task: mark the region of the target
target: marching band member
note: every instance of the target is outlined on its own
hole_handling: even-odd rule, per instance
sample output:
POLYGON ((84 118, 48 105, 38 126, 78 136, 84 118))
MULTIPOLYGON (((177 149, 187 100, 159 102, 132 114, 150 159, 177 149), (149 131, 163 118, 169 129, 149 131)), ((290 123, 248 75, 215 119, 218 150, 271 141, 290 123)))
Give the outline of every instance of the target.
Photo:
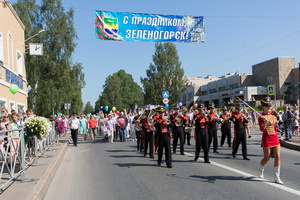
POLYGON ((169 121, 166 117, 165 115, 165 111, 164 107, 159 107, 155 110, 158 112, 159 116, 156 121, 155 125, 157 137, 158 137, 158 162, 157 160, 158 166, 161 166, 162 159, 163 149, 165 149, 165 157, 166 163, 168 168, 172 168, 171 146, 170 143, 170 135, 168 130, 169 124, 170 126, 169 121))
POLYGON ((137 144, 137 151, 138 151, 142 152, 143 150, 143 146, 144 140, 142 136, 142 130, 141 125, 142 127, 141 120, 143 116, 143 113, 139 113, 139 110, 137 109, 136 108, 136 112, 140 114, 137 115, 135 116, 132 123, 134 124, 135 132, 136 132, 137 144))
POLYGON ((188 115, 187 114, 188 110, 185 108, 184 107, 182 114, 183 114, 183 118, 185 122, 184 125, 184 145, 186 140, 187 140, 187 145, 191 145, 190 142, 192 127, 192 120, 190 120, 190 116, 188 115))
POLYGON ((153 136, 153 132, 150 128, 152 121, 151 123, 152 117, 153 116, 149 116, 150 114, 149 110, 148 112, 145 112, 146 116, 146 118, 142 120, 142 128, 144 132, 145 136, 144 143, 144 156, 145 158, 148 150, 148 144, 149 146, 149 154, 150 158, 154 158, 154 149, 153 136))
POLYGON ((173 134, 173 152, 175 155, 178 141, 178 137, 180 141, 180 151, 181 155, 185 155, 184 152, 184 135, 183 126, 185 119, 184 121, 183 116, 180 112, 179 114, 179 109, 181 109, 177 106, 176 106, 172 109, 174 109, 174 113, 173 114, 170 118, 171 118, 173 134))
POLYGON ((262 134, 262 140, 261 147, 263 148, 264 158, 261 160, 260 164, 259 173, 259 177, 262 178, 264 177, 263 173, 264 171, 265 164, 269 161, 272 150, 274 157, 275 179, 275 183, 282 184, 284 184, 283 183, 280 178, 280 167, 281 163, 280 154, 280 143, 278 137, 277 121, 277 117, 271 109, 271 102, 270 97, 266 97, 261 101, 262 109, 263 107, 263 112, 262 116, 258 118, 259 125, 260 129, 263 133, 262 134))
POLYGON ((205 105, 201 104, 198 107, 199 112, 195 117, 195 134, 194 136, 196 141, 195 148, 195 156, 194 161, 198 161, 197 160, 199 157, 200 152, 201 148, 202 147, 204 154, 204 159, 205 163, 210 163, 209 158, 208 148, 208 144, 207 127, 208 119, 205 114, 203 109, 205 105))
POLYGON ((217 130, 217 126, 218 116, 215 112, 215 109, 214 104, 211 104, 209 107, 209 112, 207 116, 209 121, 208 124, 208 135, 209 139, 208 144, 209 142, 209 149, 212 142, 213 140, 213 152, 216 153, 220 153, 216 150, 218 149, 217 130))
POLYGON ((230 119, 233 121, 234 125, 234 139, 232 155, 235 159, 236 158, 236 154, 238 150, 240 142, 241 144, 242 142, 242 149, 243 159, 246 160, 250 160, 247 156, 247 143, 246 138, 245 123, 249 122, 248 121, 246 117, 242 112, 241 114, 241 108, 242 108, 241 104, 237 103, 235 106, 235 111, 232 115, 230 119))
POLYGON ((225 140, 226 136, 227 138, 228 147, 231 147, 231 127, 230 116, 231 118, 230 112, 229 114, 226 107, 223 108, 223 112, 220 116, 221 120, 221 130, 222 134, 220 143, 221 147, 224 145, 225 140))

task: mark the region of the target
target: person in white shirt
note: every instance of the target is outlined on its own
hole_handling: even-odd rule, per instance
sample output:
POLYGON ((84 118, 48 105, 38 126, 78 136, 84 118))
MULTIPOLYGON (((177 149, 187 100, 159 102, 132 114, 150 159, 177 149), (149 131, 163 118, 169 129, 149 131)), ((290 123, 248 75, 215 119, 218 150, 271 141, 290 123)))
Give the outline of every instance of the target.
POLYGON ((77 140, 78 134, 78 130, 80 126, 79 118, 78 120, 76 114, 73 114, 71 119, 69 120, 69 124, 68 124, 71 131, 72 141, 73 139, 73 144, 76 148, 77 146, 77 140))

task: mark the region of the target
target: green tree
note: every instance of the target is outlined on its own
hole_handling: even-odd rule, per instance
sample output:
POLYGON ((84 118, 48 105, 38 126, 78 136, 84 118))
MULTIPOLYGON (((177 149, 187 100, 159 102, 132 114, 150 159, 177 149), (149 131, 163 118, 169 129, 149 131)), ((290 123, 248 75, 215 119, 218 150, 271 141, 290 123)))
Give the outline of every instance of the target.
POLYGON ((42 0, 41 6, 35 5, 35 0, 18 0, 18 2, 13 6, 26 26, 26 37, 30 37, 43 28, 46 31, 29 40, 32 42, 43 43, 44 49, 44 54, 42 57, 26 56, 26 72, 28 83, 34 89, 29 93, 28 100, 28 107, 33 107, 37 115, 48 115, 52 113, 52 108, 54 108, 55 112, 59 111, 66 113, 64 109, 64 103, 71 103, 72 105, 70 112, 81 112, 83 107, 81 89, 85 86, 84 79, 83 68, 81 64, 72 62, 71 58, 76 46, 75 40, 77 37, 73 23, 74 15, 74 10, 72 9, 65 11, 60 0, 42 0))
POLYGON ((181 94, 185 89, 187 85, 187 81, 184 78, 184 71, 181 67, 181 63, 178 56, 177 50, 175 45, 171 43, 155 43, 155 52, 153 56, 153 63, 150 63, 149 69, 146 70, 146 78, 140 78, 143 85, 145 94, 145 104, 162 104, 162 97, 161 95, 163 91, 169 91, 170 95, 170 101, 175 103, 179 99, 181 94))
POLYGON ((100 106, 109 106, 110 108, 115 107, 119 110, 134 108, 135 104, 139 106, 143 105, 143 101, 144 101, 143 97, 144 95, 142 91, 142 88, 135 82, 134 81, 131 75, 126 73, 124 70, 119 70, 118 72, 108 76, 103 87, 103 91, 101 95, 99 97, 95 104, 95 112, 99 111, 100 106))
POLYGON ((84 112, 83 110, 84 114, 86 114, 93 113, 94 111, 93 107, 90 102, 89 100, 85 105, 84 108, 84 112))

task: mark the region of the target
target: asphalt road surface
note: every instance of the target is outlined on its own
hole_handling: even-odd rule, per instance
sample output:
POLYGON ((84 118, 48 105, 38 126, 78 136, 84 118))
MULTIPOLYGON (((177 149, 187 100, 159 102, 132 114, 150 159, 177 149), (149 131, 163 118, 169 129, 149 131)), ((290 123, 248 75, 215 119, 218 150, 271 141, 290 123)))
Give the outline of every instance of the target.
POLYGON ((44 199, 47 200, 67 199, 78 200, 89 199, 102 200, 142 200, 159 200, 170 199, 174 200, 193 199, 220 199, 224 200, 229 199, 256 199, 260 200, 289 199, 300 199, 299 182, 299 173, 300 167, 299 152, 283 148, 281 152, 282 162, 281 178, 284 183, 283 186, 274 183, 274 174, 273 159, 271 159, 265 168, 265 179, 258 178, 258 169, 260 161, 262 157, 262 150, 260 147, 260 132, 256 129, 252 131, 253 137, 248 140, 248 154, 250 161, 243 160, 240 148, 235 159, 231 157, 231 149, 225 145, 218 149, 220 153, 212 153, 212 148, 209 153, 211 164, 207 164, 203 162, 203 152, 200 153, 200 159, 196 162, 193 161, 194 155, 194 139, 191 146, 185 146, 186 155, 172 154, 173 164, 173 169, 167 168, 164 162, 159 168, 157 165, 157 153, 153 159, 148 156, 145 158, 142 153, 136 151, 136 142, 129 140, 122 142, 116 141, 112 144, 105 142, 98 136, 96 142, 87 141, 79 142, 78 147, 70 146, 65 155, 44 199))

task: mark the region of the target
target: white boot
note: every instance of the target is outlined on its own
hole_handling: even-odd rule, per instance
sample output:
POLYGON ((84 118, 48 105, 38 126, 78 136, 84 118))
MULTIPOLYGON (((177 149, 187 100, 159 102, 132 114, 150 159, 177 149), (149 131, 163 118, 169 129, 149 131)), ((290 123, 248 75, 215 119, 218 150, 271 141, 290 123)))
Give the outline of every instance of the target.
POLYGON ((277 183, 283 185, 283 183, 280 178, 280 166, 273 167, 275 168, 275 183, 277 183))
POLYGON ((259 178, 264 178, 264 173, 263 175, 264 171, 264 166, 262 165, 260 165, 259 170, 259 178))

